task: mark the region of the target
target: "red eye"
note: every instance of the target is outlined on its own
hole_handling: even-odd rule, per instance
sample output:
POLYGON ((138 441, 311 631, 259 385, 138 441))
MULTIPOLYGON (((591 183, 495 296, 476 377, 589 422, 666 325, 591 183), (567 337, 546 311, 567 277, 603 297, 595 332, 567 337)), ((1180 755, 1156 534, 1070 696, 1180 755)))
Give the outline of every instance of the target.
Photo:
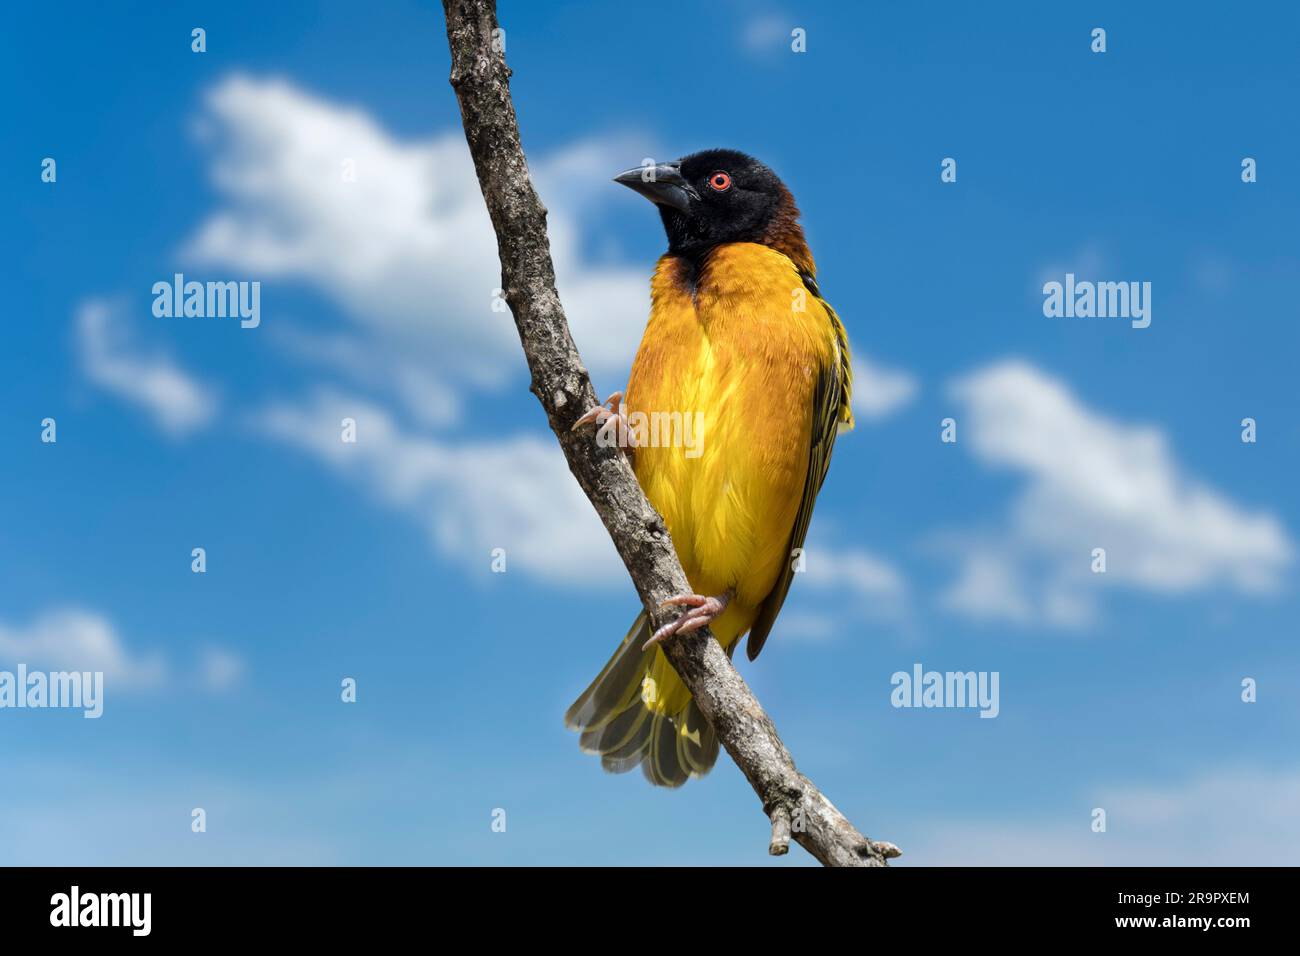
POLYGON ((721 192, 728 190, 732 184, 732 180, 728 173, 721 171, 713 173, 708 180, 709 186, 716 191, 721 192))

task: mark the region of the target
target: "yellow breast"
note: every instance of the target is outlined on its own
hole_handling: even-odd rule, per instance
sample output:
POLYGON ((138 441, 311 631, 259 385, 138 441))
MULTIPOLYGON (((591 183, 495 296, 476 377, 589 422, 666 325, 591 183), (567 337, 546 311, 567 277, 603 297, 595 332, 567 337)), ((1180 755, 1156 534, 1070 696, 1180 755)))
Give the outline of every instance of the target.
POLYGON ((734 589, 736 606, 714 627, 719 639, 728 645, 751 625, 757 607, 771 590, 783 563, 808 470, 814 385, 819 372, 838 360, 834 326, 819 300, 808 292, 792 260, 766 246, 738 242, 713 249, 691 283, 686 262, 668 255, 661 259, 653 280, 650 319, 633 368, 626 395, 628 412, 648 446, 635 451, 634 467, 647 496, 664 517, 694 590, 714 596, 734 589))

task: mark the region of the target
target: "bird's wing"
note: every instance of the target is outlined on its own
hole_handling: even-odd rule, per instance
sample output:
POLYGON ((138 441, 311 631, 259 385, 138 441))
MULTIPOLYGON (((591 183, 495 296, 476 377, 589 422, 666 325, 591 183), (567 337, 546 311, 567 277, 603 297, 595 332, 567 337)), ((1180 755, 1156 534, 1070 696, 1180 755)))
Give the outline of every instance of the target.
POLYGON ((826 476, 836 436, 841 427, 852 429, 851 390, 852 382, 851 363, 846 330, 832 307, 822 299, 813 276, 806 273, 801 276, 807 289, 824 309, 833 327, 837 346, 835 359, 820 369, 813 393, 812 413, 813 418, 808 468, 799 509, 796 515, 785 562, 773 589, 763 603, 748 637, 746 648, 749 660, 755 659, 762 650, 791 585, 794 573, 793 551, 803 546, 817 496, 826 476))

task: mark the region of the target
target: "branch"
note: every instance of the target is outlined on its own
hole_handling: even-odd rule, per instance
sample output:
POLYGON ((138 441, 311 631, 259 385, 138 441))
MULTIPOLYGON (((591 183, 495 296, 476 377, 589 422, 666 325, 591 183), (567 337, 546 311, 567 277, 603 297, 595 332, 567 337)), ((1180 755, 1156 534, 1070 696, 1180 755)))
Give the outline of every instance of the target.
MULTIPOLYGON (((466 137, 497 239, 505 297, 512 310, 532 377, 531 389, 542 405, 572 471, 603 522, 629 573, 655 630, 676 617, 677 611, 660 608, 666 597, 691 591, 662 517, 650 505, 621 449, 598 447, 587 432, 570 432, 573 422, 598 400, 573 342, 557 292, 545 223, 546 215, 531 182, 521 145, 494 0, 444 0, 452 67, 450 80, 458 98, 466 137)), ((771 854, 785 854, 790 837, 827 866, 880 866, 900 852, 895 846, 866 839, 796 767, 772 723, 709 630, 668 638, 662 648, 715 730, 721 742, 754 789, 772 823, 771 854)))

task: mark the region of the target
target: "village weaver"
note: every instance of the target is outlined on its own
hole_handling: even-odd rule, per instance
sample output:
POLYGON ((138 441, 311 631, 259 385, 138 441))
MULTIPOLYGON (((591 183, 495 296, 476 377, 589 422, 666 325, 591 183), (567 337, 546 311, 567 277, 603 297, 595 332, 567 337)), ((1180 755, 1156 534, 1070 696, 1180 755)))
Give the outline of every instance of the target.
POLYGON ((639 765, 652 784, 675 787, 710 770, 719 753, 717 737, 658 645, 666 638, 708 626, 729 655, 748 632, 747 657, 757 658, 786 598, 838 431, 852 427, 850 354, 845 327, 819 292, 814 265, 791 193, 766 165, 738 151, 715 148, 672 163, 636 167, 615 178, 657 205, 669 243, 652 276, 650 316, 625 390, 578 418, 574 429, 595 423, 603 435, 624 434, 635 473, 650 502, 663 516, 693 592, 666 601, 685 610, 676 620, 652 634, 643 611, 607 664, 566 713, 566 726, 579 731, 582 750, 599 755, 606 770, 623 773, 639 765), (656 415, 698 419, 703 427, 693 456, 641 428, 627 428, 627 422, 656 415))

